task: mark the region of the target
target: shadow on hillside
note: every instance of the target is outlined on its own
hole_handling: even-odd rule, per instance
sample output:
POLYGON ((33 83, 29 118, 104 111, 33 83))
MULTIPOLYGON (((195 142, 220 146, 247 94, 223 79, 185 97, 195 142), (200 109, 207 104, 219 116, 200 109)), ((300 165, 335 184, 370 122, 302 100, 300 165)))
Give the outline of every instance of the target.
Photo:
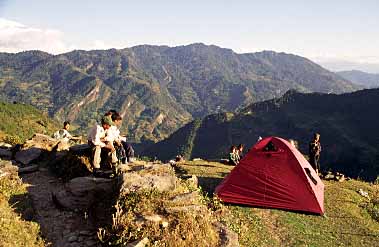
POLYGON ((12 196, 11 197, 8 202, 16 213, 20 215, 23 220, 36 222, 35 213, 33 208, 31 199, 28 194, 29 193, 25 193, 21 194, 12 196))
POLYGON ((212 196, 217 186, 222 182, 223 178, 207 177, 198 177, 199 187, 200 185, 203 190, 203 191, 207 192, 209 196, 212 196))
POLYGON ((209 167, 213 168, 216 167, 212 165, 200 164, 195 164, 192 166, 201 167, 209 167))

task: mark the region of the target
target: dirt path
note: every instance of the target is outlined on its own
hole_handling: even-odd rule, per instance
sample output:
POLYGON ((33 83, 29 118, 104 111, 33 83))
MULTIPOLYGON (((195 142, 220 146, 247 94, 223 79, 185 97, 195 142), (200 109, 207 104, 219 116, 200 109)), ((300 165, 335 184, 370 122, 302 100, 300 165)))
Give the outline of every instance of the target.
POLYGON ((64 186, 56 177, 50 175, 48 171, 40 171, 29 174, 22 175, 23 182, 30 185, 28 187, 28 192, 32 200, 36 220, 40 225, 42 234, 48 243, 49 243, 54 247, 96 247, 101 245, 97 240, 97 230, 94 226, 93 222, 83 213, 76 213, 62 210, 58 208, 52 199, 52 192, 58 190, 64 186))

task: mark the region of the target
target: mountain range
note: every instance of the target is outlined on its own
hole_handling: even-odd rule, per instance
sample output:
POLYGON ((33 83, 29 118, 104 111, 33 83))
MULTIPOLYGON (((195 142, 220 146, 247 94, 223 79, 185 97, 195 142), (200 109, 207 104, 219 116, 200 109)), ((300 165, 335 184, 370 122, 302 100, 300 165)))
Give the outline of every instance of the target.
POLYGON ((121 112, 124 119, 122 130, 131 141, 162 140, 176 130, 193 119, 217 112, 234 111, 252 103, 280 96, 290 89, 307 92, 341 93, 354 91, 359 87, 305 58, 289 54, 266 51, 256 53, 238 54, 229 49, 197 43, 192 45, 175 47, 143 45, 119 50, 113 49, 108 50, 74 51, 58 55, 53 55, 39 51, 30 51, 13 54, 9 53, 0 53, 0 96, 2 100, 22 102, 33 105, 49 113, 49 115, 62 121, 69 120, 79 127, 78 131, 83 133, 109 109, 115 109, 121 112))
POLYGON ((374 88, 379 87, 379 74, 367 73, 362 71, 356 70, 351 70, 349 71, 343 71, 337 72, 337 74, 346 79, 360 86, 367 88, 374 88))
POLYGON ((247 107, 236 112, 229 112, 210 115, 202 119, 197 119, 189 123, 174 133, 168 138, 152 146, 144 151, 144 155, 161 159, 167 160, 181 154, 188 158, 218 159, 227 157, 231 145, 245 144, 247 149, 255 144, 259 136, 276 136, 296 140, 299 144, 299 148, 304 154, 308 154, 308 144, 311 140, 315 132, 320 133, 322 146, 321 165, 323 170, 331 169, 335 171, 339 171, 353 177, 358 177, 369 180, 374 180, 379 173, 379 117, 379 89, 369 89, 351 93, 338 95, 314 93, 308 94, 301 93, 291 90, 280 98, 251 104, 247 107))

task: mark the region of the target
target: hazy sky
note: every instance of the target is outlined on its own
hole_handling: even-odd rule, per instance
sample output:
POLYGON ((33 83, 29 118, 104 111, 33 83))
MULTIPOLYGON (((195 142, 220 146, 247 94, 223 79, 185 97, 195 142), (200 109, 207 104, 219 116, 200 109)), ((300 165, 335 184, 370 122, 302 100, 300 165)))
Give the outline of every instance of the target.
POLYGON ((153 1, 141 0, 134 1, 124 0, 87 0, 67 0, 63 1, 43 0, 0 0, 0 51, 15 52, 23 50, 38 49, 54 53, 60 53, 75 49, 95 49, 120 48, 143 44, 162 44, 172 46, 201 42, 231 48, 237 52, 252 52, 264 50, 292 53, 310 58, 334 70, 354 68, 379 73, 379 0, 320 0, 316 1, 296 0, 259 0, 201 0, 184 1, 176 0, 157 0, 153 1))

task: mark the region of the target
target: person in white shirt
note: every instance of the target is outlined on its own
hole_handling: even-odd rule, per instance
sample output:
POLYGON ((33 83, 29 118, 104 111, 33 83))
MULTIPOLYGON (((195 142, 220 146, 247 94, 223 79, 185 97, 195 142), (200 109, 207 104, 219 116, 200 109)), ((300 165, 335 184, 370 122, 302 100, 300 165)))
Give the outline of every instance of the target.
POLYGON ((57 139, 58 140, 68 141, 67 142, 70 140, 78 140, 81 138, 79 137, 75 137, 71 135, 68 131, 70 128, 70 123, 69 121, 65 121, 63 125, 63 128, 57 131, 53 134, 53 138, 57 139))
POLYGON ((113 124, 112 120, 108 117, 103 117, 101 120, 101 125, 97 124, 89 131, 87 141, 88 139, 88 144, 92 147, 94 152, 93 157, 93 161, 94 173, 100 169, 101 155, 101 149, 105 149, 109 152, 112 159, 112 163, 113 163, 117 162, 117 158, 115 153, 115 149, 112 142, 108 141, 112 138, 108 137, 106 132, 113 124))
POLYGON ((109 140, 113 142, 116 148, 116 151, 117 155, 121 161, 121 162, 125 164, 126 162, 126 155, 124 147, 122 143, 126 142, 126 137, 120 135, 120 131, 119 129, 122 123, 122 119, 121 115, 117 112, 113 112, 112 115, 112 120, 114 124, 114 126, 112 126, 106 131, 109 132, 109 140))

